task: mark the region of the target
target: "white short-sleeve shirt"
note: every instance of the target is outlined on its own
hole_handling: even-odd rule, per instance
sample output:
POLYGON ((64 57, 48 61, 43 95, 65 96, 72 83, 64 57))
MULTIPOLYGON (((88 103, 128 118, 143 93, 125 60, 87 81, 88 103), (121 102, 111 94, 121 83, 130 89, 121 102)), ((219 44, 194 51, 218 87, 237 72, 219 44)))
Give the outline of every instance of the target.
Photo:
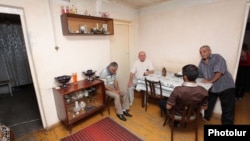
POLYGON ((105 69, 101 71, 100 75, 100 79, 103 80, 105 85, 110 85, 108 86, 114 87, 114 82, 116 79, 116 74, 111 74, 108 69, 109 68, 105 68, 105 69))
POLYGON ((131 70, 131 73, 134 73, 136 78, 138 79, 143 77, 144 72, 152 70, 154 70, 153 66, 151 61, 146 59, 144 62, 142 62, 139 60, 137 60, 135 61, 131 70))

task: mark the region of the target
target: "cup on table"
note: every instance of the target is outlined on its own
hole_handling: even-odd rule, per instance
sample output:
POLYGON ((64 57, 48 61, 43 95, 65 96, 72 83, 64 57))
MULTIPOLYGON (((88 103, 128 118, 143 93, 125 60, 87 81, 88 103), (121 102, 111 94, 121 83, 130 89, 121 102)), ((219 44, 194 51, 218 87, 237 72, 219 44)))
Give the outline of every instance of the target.
POLYGON ((77 84, 77 73, 72 73, 73 83, 76 84, 77 84))

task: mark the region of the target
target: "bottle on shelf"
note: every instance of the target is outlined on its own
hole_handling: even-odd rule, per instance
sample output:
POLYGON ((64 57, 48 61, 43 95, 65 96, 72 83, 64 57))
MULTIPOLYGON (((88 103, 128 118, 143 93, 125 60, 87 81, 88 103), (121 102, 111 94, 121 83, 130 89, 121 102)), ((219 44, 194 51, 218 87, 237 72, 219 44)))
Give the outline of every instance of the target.
POLYGON ((61 6, 61 14, 69 13, 69 6, 61 6))
POLYGON ((89 14, 87 10, 85 10, 84 15, 89 16, 89 14))
POLYGON ((80 108, 78 101, 75 101, 74 113, 75 112, 77 114, 79 114, 80 109, 81 111, 81 106, 80 108))
POLYGON ((70 13, 73 14, 77 14, 77 9, 75 5, 72 5, 71 10, 70 8, 70 13))

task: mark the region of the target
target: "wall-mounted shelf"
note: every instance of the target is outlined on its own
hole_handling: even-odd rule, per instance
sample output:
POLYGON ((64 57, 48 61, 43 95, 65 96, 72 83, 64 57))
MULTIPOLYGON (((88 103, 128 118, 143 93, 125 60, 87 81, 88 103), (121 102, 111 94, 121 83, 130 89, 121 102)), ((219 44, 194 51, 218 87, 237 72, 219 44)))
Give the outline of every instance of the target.
POLYGON ((109 18, 96 17, 83 15, 73 14, 66 13, 61 15, 61 19, 62 29, 63 35, 68 36, 73 36, 92 35, 112 35, 114 34, 113 19, 109 18))

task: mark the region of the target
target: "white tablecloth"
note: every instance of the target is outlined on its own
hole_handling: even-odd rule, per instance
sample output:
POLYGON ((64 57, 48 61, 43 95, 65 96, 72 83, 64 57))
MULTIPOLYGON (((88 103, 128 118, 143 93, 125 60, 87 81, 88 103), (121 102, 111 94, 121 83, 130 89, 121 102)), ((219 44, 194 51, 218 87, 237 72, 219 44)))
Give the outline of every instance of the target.
MULTIPOLYGON (((176 86, 181 86, 183 82, 183 81, 182 77, 177 77, 173 74, 175 73, 167 72, 167 76, 165 77, 162 76, 160 71, 155 72, 155 73, 148 76, 146 76, 147 79, 155 81, 159 81, 160 80, 162 85, 163 95, 164 96, 169 97, 171 93, 176 86)), ((145 84, 145 80, 144 82, 145 77, 142 78, 140 80, 139 78, 136 88, 137 91, 145 91, 146 89, 145 84)), ((198 85, 202 86, 203 87, 208 90, 212 85, 212 83, 203 83, 201 82, 202 78, 198 78, 196 81, 198 85)), ((159 93, 159 91, 157 92, 156 90, 156 93, 159 93)))

